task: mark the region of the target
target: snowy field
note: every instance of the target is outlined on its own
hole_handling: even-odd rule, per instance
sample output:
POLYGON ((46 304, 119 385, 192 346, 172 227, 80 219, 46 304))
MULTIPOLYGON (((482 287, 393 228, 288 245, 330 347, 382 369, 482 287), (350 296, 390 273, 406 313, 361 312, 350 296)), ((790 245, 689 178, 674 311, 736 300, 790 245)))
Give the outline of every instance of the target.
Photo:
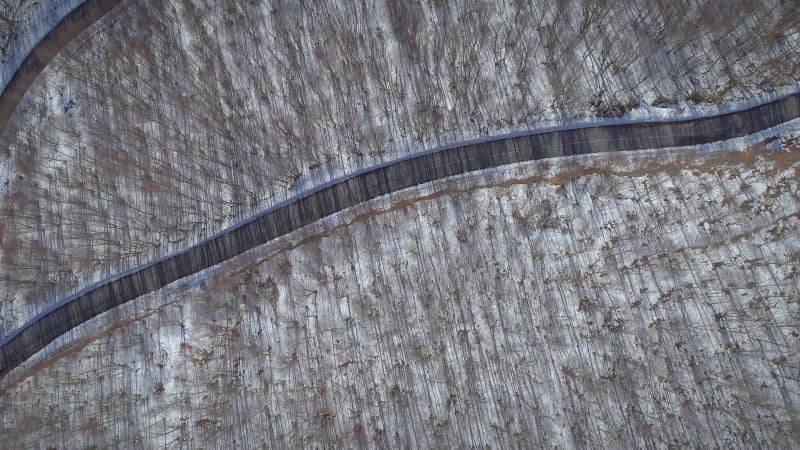
POLYGON ((0 262, 0 330, 5 334, 55 298, 108 275, 187 246, 245 216, 326 180, 381 162, 443 144, 546 125, 619 117, 680 117, 752 103, 798 89, 798 17, 788 3, 684 1, 656 2, 553 2, 538 9, 521 2, 421 2, 399 11, 396 2, 290 5, 266 5, 253 2, 230 4, 199 0, 188 2, 132 2, 98 25, 43 73, 0 140, 3 176, 0 218, 3 222, 0 262))
POLYGON ((754 139, 693 148, 589 156, 514 165, 417 187, 358 206, 119 308, 70 333, 1 383, 0 432, 12 447, 134 446, 171 448, 288 446, 541 447, 639 448, 646 447, 796 447, 800 393, 800 265, 800 121, 754 139))

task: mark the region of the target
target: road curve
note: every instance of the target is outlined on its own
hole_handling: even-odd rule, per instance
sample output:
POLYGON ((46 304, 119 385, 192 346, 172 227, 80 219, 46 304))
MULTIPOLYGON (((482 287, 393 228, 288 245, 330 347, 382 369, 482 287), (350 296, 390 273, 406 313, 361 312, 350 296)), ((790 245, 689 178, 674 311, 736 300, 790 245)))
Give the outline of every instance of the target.
MULTIPOLYGON (((453 146, 377 166, 327 183, 269 209, 184 251, 104 280, 58 302, 0 341, 0 376, 4 375, 69 330, 114 307, 160 288, 325 217, 376 197, 424 183, 469 172, 525 161, 571 155, 702 144, 751 134, 800 116, 800 93, 756 107, 720 116, 685 121, 632 123, 615 125, 581 126, 453 146)), ((119 4, 122 0, 85 0, 49 32, 23 62, 0 96, 0 135, 4 130, 25 93, 46 65, 73 39, 119 4)))
POLYGON ((580 125, 448 147, 379 165, 326 183, 268 209, 241 223, 181 252, 104 280, 58 302, 0 341, 0 376, 4 375, 69 330, 110 309, 212 266, 325 217, 374 198, 421 184, 466 173, 520 162, 574 155, 697 145, 749 135, 800 117, 800 94, 794 94, 759 106, 722 115, 673 122, 645 122, 590 126, 580 125))
POLYGON ((0 136, 5 129, 18 105, 33 82, 52 59, 78 35, 105 15, 123 0, 86 0, 68 14, 50 31, 41 40, 22 62, 0 95, 0 136))

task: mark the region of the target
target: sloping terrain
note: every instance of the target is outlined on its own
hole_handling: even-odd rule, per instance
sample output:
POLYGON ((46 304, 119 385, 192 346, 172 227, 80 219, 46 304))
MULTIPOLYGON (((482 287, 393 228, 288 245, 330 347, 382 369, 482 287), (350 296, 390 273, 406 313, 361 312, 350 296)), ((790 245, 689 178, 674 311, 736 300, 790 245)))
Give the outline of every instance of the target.
POLYGON ((521 162, 580 155, 639 151, 657 147, 713 145, 721 141, 731 142, 735 138, 756 143, 759 135, 768 137, 776 151, 784 144, 775 136, 800 117, 800 95, 795 94, 755 107, 727 114, 681 121, 621 124, 559 129, 453 146, 400 159, 325 183, 246 219, 197 244, 160 259, 109 277, 86 287, 76 294, 58 300, 0 342, 0 378, 60 336, 110 309, 225 261, 263 244, 349 208, 404 189, 470 173, 521 162))
MULTIPOLYGON (((17 118, 0 139, 7 182, 0 200, 3 223, 0 291, 4 334, 30 318, 55 299, 99 279, 192 244, 244 216, 341 174, 441 144, 543 124, 619 114, 637 105, 662 106, 686 101, 749 102, 797 82, 798 19, 789 6, 778 2, 608 2, 558 2, 533 8, 528 3, 420 2, 398 11, 395 3, 312 5, 242 3, 223 7, 216 2, 151 2, 129 2, 84 36, 67 58, 55 61, 20 106, 17 118)), ((676 108, 641 110, 637 114, 693 114, 687 102, 676 108)))
POLYGON ((77 6, 84 2, 80 0, 40 1, 30 0, 1 0, 0 8, 0 93, 4 89, 22 62, 48 32, 52 29, 77 6))
MULTIPOLYGON (((794 122, 754 140, 700 148, 660 149, 624 155, 584 156, 519 164, 419 186, 357 206, 97 317, 59 339, 0 382, 0 435, 8 448, 94 447, 189 448, 376 446, 385 447, 688 447, 792 448, 800 446, 800 310, 800 224, 798 123, 794 122)), ((527 2, 431 1, 313 4, 153 0, 127 2, 74 43, 42 73, 0 139, 0 330, 4 335, 64 295, 124 269, 191 245, 243 217, 346 173, 450 143, 547 125, 623 117, 685 117, 783 95, 798 88, 800 20, 789 1, 558 1, 536 7, 527 2)))
POLYGON ((800 149, 768 153, 762 144, 743 151, 698 152, 690 150, 586 157, 515 165, 416 188, 362 205, 262 247, 203 274, 119 308, 91 326, 75 331, 56 352, 25 364, 23 373, 2 382, 2 429, 13 447, 81 446, 194 447, 325 446, 438 447, 495 446, 627 448, 658 447, 793 447, 799 444, 800 336, 800 207, 799 194, 800 149))
MULTIPOLYGON (((28 15, 26 19, 18 18, 10 19, 6 16, 13 13, 6 11, 0 11, 0 22, 5 22, 8 27, 4 30, 8 34, 0 36, 0 43, 4 36, 6 48, 12 45, 15 51, 28 48, 17 42, 22 39, 27 43, 32 37, 36 45, 27 55, 19 53, 3 54, 2 63, 2 70, 12 76, 8 79, 3 79, 0 73, 0 130, 5 129, 20 103, 40 74, 58 54, 67 59, 68 54, 62 53, 83 33, 88 32, 94 23, 104 18, 115 6, 119 5, 120 0, 90 0, 84 1, 70 11, 63 11, 54 5, 52 9, 43 8, 43 3, 27 0, 19 0, 14 13, 18 16, 28 15), (38 28, 55 19, 57 25, 51 29, 38 28), (45 18, 36 17, 34 13, 56 15, 45 18)), ((8 4, 0 4, 0 8, 8 8, 8 4)), ((67 6, 70 2, 62 2, 61 7, 67 6)))

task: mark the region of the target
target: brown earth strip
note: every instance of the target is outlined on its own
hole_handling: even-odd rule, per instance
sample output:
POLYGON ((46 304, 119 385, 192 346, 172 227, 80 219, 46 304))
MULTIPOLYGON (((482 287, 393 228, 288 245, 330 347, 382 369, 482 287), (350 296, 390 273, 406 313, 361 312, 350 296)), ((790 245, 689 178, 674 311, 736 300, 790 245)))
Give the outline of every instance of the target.
POLYGON ((303 195, 275 206, 211 238, 176 254, 104 280, 58 302, 3 339, 0 345, 0 376, 5 374, 69 330, 110 309, 231 258, 246 251, 341 211, 381 196, 426 183, 514 163, 596 153, 613 153, 646 149, 693 146, 750 135, 797 118, 800 114, 800 94, 793 95, 748 109, 717 116, 670 122, 636 123, 568 128, 455 146, 387 163, 319 186, 303 195))

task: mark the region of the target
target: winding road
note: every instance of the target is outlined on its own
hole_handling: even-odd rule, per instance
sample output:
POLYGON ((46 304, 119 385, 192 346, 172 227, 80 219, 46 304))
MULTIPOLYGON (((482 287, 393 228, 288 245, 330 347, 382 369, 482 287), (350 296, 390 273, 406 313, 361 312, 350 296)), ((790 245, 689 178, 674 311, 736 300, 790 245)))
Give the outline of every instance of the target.
POLYGON ((749 135, 800 117, 800 94, 794 94, 765 104, 722 115, 689 120, 590 125, 583 124, 551 130, 544 130, 451 146, 393 161, 333 180, 267 209, 243 222, 185 250, 99 282, 56 303, 0 341, 0 376, 4 375, 35 354, 61 335, 104 312, 181 279, 213 266, 288 233, 362 202, 418 185, 471 172, 522 162, 573 155, 698 145, 749 135))
POLYGON ((118 5, 123 0, 87 0, 79 5, 68 14, 45 36, 41 40, 22 62, 0 95, 0 135, 4 131, 19 103, 40 73, 51 61, 54 57, 80 34, 118 5))

